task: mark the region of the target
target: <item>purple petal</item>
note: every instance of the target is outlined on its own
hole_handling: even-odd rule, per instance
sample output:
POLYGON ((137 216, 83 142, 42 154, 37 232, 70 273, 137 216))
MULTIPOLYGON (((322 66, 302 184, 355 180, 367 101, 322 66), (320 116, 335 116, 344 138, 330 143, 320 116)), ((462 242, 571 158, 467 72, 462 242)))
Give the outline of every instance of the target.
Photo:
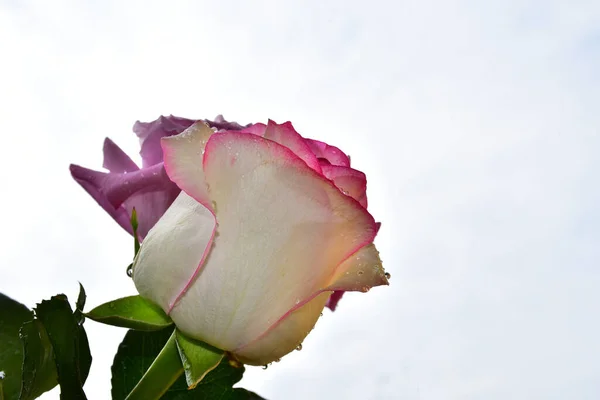
POLYGON ((138 231, 140 239, 143 239, 149 230, 158 220, 174 200, 179 191, 176 185, 170 181, 164 170, 162 162, 150 168, 127 173, 106 173, 92 170, 75 165, 70 165, 71 173, 75 180, 97 201, 99 205, 113 217, 123 228, 132 233, 130 222, 131 211, 135 206, 139 225, 138 231))
POLYGON ((245 128, 250 126, 250 124, 243 126, 236 122, 230 122, 225 120, 223 116, 220 114, 212 121, 207 119, 203 120, 212 128, 216 128, 218 130, 241 130, 245 128))
POLYGON ((145 168, 162 162, 163 156, 160 140, 163 137, 179 134, 193 124, 197 120, 176 117, 172 116, 167 117, 161 116, 157 120, 147 123, 138 121, 133 125, 133 130, 140 139, 141 145, 140 154, 142 158, 142 167, 145 168))
MULTIPOLYGON (((130 157, 111 140, 106 137, 103 148, 104 158, 103 165, 110 173, 95 171, 75 165, 70 166, 72 176, 95 200, 105 210, 128 232, 132 233, 130 221, 132 209, 135 207, 137 213, 139 238, 142 239, 169 207, 181 191, 166 175, 163 165, 163 153, 160 141, 162 137, 179 134, 198 120, 180 118, 171 115, 167 117, 163 116, 152 122, 135 122, 133 129, 140 140, 142 161, 141 170, 130 157)), ((205 120, 208 125, 217 130, 239 130, 245 127, 235 122, 228 122, 220 115, 213 121, 205 120)))
POLYGON ((104 158, 103 167, 114 173, 120 173, 133 172, 139 170, 138 166, 134 163, 128 155, 110 139, 106 138, 104 143, 103 150, 104 158))
POLYGON ((346 292, 342 291, 334 291, 329 298, 325 306, 332 310, 330 311, 335 311, 336 308, 338 303, 341 299, 343 295, 346 292))

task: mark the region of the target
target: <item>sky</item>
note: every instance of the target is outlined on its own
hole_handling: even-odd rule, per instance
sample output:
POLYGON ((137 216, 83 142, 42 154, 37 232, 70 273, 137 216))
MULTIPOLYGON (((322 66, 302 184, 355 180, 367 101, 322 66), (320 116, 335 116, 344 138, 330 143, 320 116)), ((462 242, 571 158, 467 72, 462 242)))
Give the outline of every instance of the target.
MULTIPOLYGON (((392 285, 345 296, 334 313, 326 310, 302 348, 266 369, 249 367, 240 385, 271 399, 600 399, 600 184, 600 3, 596 1, 349 1, 108 1, 0 1, 0 118, 3 130, 0 163, 2 226, 0 233, 0 291, 30 306, 59 292, 76 299, 79 281, 86 287, 89 308, 136 291, 124 272, 132 257, 131 238, 69 177, 69 163, 101 169, 103 140, 107 135, 139 162, 137 139, 130 129, 136 120, 149 121, 168 114, 192 118, 212 118, 219 114, 241 123, 290 120, 301 134, 336 145, 351 155, 354 167, 367 173, 369 210, 382 225, 376 242, 392 285)), ((85 389, 90 399, 109 398, 111 361, 125 330, 88 321, 86 325, 94 360, 85 389)), ((58 399, 58 389, 41 398, 58 399)))

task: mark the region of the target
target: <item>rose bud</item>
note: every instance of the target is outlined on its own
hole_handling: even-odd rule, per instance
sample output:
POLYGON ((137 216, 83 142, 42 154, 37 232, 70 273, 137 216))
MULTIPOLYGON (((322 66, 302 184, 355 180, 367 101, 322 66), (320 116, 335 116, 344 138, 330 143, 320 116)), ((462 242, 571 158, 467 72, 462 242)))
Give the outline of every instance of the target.
MULTIPOLYGON (((163 168, 163 153, 160 143, 161 138, 178 134, 197 121, 173 116, 162 117, 150 123, 135 122, 133 130, 140 139, 141 148, 142 167, 141 169, 113 142, 109 138, 105 139, 103 151, 104 155, 103 167, 110 172, 100 172, 74 165, 70 166, 72 176, 98 203, 114 220, 132 235, 131 214, 135 207, 138 221, 138 238, 142 240, 180 193, 180 189, 168 177, 163 168)), ((242 126, 234 122, 226 122, 221 115, 213 121, 205 120, 208 124, 216 129, 242 130, 242 126)))
POLYGON ((268 125, 256 124, 237 131, 227 130, 215 131, 203 122, 196 122, 180 134, 161 138, 166 174, 182 191, 167 211, 148 233, 134 262, 132 278, 140 294, 162 307, 184 334, 226 351, 243 363, 260 366, 276 360, 298 347, 315 324, 334 291, 368 291, 371 287, 389 284, 373 241, 379 226, 367 210, 365 174, 351 168, 349 158, 336 147, 301 137, 289 122, 280 125, 270 121, 268 125))

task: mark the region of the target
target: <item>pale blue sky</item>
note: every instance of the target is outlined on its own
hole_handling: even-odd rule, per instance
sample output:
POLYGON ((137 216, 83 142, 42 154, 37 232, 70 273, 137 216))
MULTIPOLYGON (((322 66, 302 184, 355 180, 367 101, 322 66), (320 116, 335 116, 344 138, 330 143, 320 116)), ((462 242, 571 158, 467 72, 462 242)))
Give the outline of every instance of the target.
MULTIPOLYGON (((270 399, 596 399, 600 397, 600 293, 600 179, 600 4, 596 1, 257 1, 253 2, 151 1, 0 1, 0 114, 4 130, 0 174, 4 187, 0 200, 4 213, 0 255, 0 291, 31 305, 60 291, 76 297, 78 280, 87 288, 89 307, 135 292, 124 272, 133 252, 131 240, 68 175, 69 162, 100 168, 102 141, 107 135, 134 156, 139 149, 131 127, 136 120, 154 120, 160 113, 208 119, 220 113, 239 122, 291 120, 302 134, 336 144, 352 156, 353 165, 367 173, 371 213, 384 223, 377 240, 386 269, 392 273, 391 286, 345 297, 335 313, 326 312, 300 350, 267 369, 250 368, 241 384, 270 399)), ((125 331, 87 322, 94 360, 86 388, 91 400, 109 398, 111 360, 125 331)), ((43 398, 58 399, 57 390, 43 398)))

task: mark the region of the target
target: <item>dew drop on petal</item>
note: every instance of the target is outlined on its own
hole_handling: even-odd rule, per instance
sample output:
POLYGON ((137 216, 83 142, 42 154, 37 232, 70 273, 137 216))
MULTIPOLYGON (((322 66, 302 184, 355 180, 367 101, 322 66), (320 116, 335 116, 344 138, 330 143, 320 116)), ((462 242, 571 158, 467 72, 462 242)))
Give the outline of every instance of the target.
POLYGON ((369 287, 365 286, 363 287, 362 287, 360 291, 364 293, 368 292, 370 289, 369 287))
POLYGON ((391 274, 388 272, 386 272, 385 275, 386 279, 391 279, 391 274))
POLYGON ((277 363, 281 361, 281 359, 279 358, 273 361, 277 363))
POLYGON ((364 271, 360 270, 357 272, 357 276, 358 274, 359 276, 364 274, 364 271))
POLYGON ((266 364, 261 368, 264 370, 266 370, 267 369, 269 365, 267 364, 266 364))
POLYGON ((300 343, 296 348, 295 350, 299 351, 302 350, 302 343, 300 343))

